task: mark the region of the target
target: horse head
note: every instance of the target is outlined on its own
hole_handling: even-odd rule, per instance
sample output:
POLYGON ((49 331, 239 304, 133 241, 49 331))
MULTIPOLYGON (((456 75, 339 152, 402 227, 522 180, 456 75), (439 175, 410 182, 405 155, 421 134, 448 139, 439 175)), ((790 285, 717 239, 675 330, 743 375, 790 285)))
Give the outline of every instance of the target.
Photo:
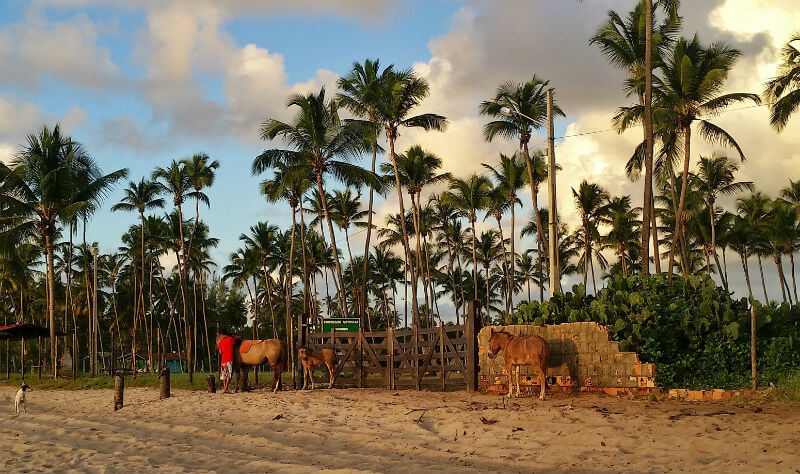
POLYGON ((500 335, 505 333, 503 331, 495 332, 495 330, 492 326, 489 341, 488 340, 489 346, 488 355, 490 359, 494 359, 501 350, 502 350, 501 339, 505 339, 500 335))
POLYGON ((298 350, 298 358, 302 360, 304 360, 307 358, 309 351, 306 346, 299 346, 297 350, 298 350))

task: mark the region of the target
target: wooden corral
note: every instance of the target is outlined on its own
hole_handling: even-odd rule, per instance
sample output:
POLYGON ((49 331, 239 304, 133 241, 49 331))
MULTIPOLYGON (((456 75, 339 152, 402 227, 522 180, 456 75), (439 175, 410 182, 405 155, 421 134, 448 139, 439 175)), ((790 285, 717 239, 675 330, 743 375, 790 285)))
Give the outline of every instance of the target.
POLYGON ((381 381, 379 385, 389 389, 394 389, 403 384, 419 389, 423 387, 445 390, 449 388, 463 388, 473 391, 477 389, 477 316, 474 306, 470 305, 465 325, 450 325, 400 330, 390 328, 385 331, 363 332, 344 332, 312 333, 307 335, 306 344, 314 351, 324 348, 332 348, 338 353, 339 364, 334 369, 337 386, 346 385, 360 387, 375 386, 376 374, 381 381))
MULTIPOLYGON (((648 393, 655 389, 655 365, 642 363, 636 353, 620 351, 618 342, 611 341, 605 327, 593 322, 579 322, 547 326, 515 325, 493 328, 497 331, 503 330, 518 336, 538 335, 548 341, 549 357, 546 375, 551 388, 561 388, 565 390, 597 391, 630 392, 634 391, 648 393)), ((507 380, 502 352, 493 360, 488 357, 487 352, 491 328, 486 327, 478 335, 480 373, 479 379, 480 390, 503 393, 508 391, 507 380)), ((522 367, 520 371, 520 388, 527 393, 539 392, 536 377, 531 374, 530 367, 522 367)))

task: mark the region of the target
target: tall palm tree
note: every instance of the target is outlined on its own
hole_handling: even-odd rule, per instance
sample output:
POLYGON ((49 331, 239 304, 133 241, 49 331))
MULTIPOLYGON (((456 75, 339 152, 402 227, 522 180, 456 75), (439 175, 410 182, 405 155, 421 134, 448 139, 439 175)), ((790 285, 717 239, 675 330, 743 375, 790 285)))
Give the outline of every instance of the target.
POLYGON ((767 82, 764 95, 770 106, 770 124, 779 132, 784 129, 791 115, 795 113, 800 106, 800 32, 796 32, 787 42, 782 51, 782 61, 779 66, 776 77, 767 82))
MULTIPOLYGON (((661 68, 663 79, 655 112, 663 126, 681 138, 684 156, 681 192, 676 214, 682 216, 685 206, 691 154, 692 125, 697 122, 700 135, 710 142, 735 148, 741 159, 745 159, 744 152, 734 138, 726 131, 703 117, 711 117, 721 114, 729 105, 750 100, 758 105, 760 96, 750 93, 735 93, 721 94, 729 74, 740 54, 737 50, 724 43, 719 42, 705 48, 696 36, 690 40, 683 38, 675 42, 673 49, 661 68)), ((615 122, 623 130, 641 119, 644 112, 643 107, 638 105, 631 107, 621 107, 615 118, 615 122)), ((671 278, 674 253, 680 232, 675 232, 670 250, 668 271, 671 278)), ((684 275, 688 276, 688 270, 684 267, 684 275)), ((677 220, 679 227, 682 220, 677 220)))
MULTIPOLYGON (((430 113, 412 115, 413 112, 429 94, 430 86, 425 79, 417 76, 410 70, 387 72, 380 88, 380 95, 376 102, 377 122, 384 124, 384 132, 389 144, 389 156, 394 169, 395 181, 399 205, 399 212, 401 216, 405 215, 405 207, 395 148, 395 143, 400 134, 401 128, 420 128, 424 130, 445 131, 447 124, 447 119, 441 115, 430 113)), ((411 254, 405 220, 400 219, 405 261, 409 262, 411 254)), ((412 314, 414 322, 418 323, 418 303, 416 285, 412 285, 412 314)), ((416 281, 413 265, 408 265, 411 272, 412 281, 416 281)))
MULTIPOLYGON (((589 183, 584 179, 580 184, 577 191, 572 187, 572 191, 576 206, 580 214, 583 228, 585 249, 583 267, 584 265, 584 287, 586 287, 588 278, 589 268, 593 265, 592 260, 592 241, 595 236, 599 236, 597 226, 608 210, 608 202, 610 197, 607 191, 595 183, 589 183)), ((593 277, 593 282, 594 292, 596 293, 596 283, 593 277)))
MULTIPOLYGON (((697 177, 698 190, 704 194, 709 213, 711 228, 711 250, 719 268, 720 265, 716 251, 717 245, 716 212, 715 205, 717 197, 721 195, 727 196, 739 193, 745 190, 754 191, 753 182, 743 181, 736 181, 734 175, 738 169, 738 165, 730 160, 726 155, 716 154, 711 157, 700 157, 699 166, 697 177)), ((720 271, 723 284, 727 289, 727 280, 720 271)))
POLYGON ((797 248, 798 233, 798 218, 796 210, 790 205, 780 200, 776 200, 771 203, 767 217, 769 231, 768 236, 769 247, 778 272, 779 279, 783 301, 787 302, 787 293, 789 303, 794 304, 791 291, 789 291, 788 283, 784 271, 782 263, 782 255, 792 255, 797 248))
POLYGON ((750 247, 757 256, 765 304, 769 304, 769 299, 765 283, 761 256, 765 253, 764 249, 767 244, 766 240, 768 233, 768 215, 770 203, 770 199, 760 192, 756 192, 747 197, 737 199, 736 204, 737 211, 740 217, 746 222, 747 228, 750 233, 750 247))
MULTIPOLYGON (((654 252, 658 252, 658 244, 655 221, 650 214, 654 212, 653 193, 653 156, 652 95, 652 81, 654 68, 661 64, 662 56, 673 42, 681 24, 677 1, 657 1, 655 6, 664 8, 666 18, 656 28, 654 24, 653 0, 641 0, 624 19, 615 11, 608 11, 608 20, 602 24, 591 39, 589 44, 596 44, 612 65, 627 71, 626 88, 629 95, 636 94, 645 114, 643 132, 644 136, 643 143, 645 173, 644 190, 643 222, 652 223, 654 239, 654 252)), ((642 275, 649 275, 649 242, 651 227, 645 224, 642 228, 642 240, 641 269, 642 275)))
POLYGON ((276 237, 279 231, 278 227, 265 222, 261 221, 255 225, 250 227, 250 235, 241 234, 239 238, 245 244, 245 248, 253 249, 257 255, 260 269, 263 274, 263 282, 265 286, 268 304, 272 321, 273 338, 277 338, 277 327, 272 296, 271 279, 270 274, 274 267, 271 263, 271 256, 274 254, 276 245, 276 237))
MULTIPOLYGON (((516 206, 521 204, 517 196, 519 191, 523 188, 528 181, 528 176, 525 174, 528 161, 522 162, 524 157, 517 153, 510 156, 500 153, 500 162, 496 168, 483 162, 483 166, 490 171, 494 179, 498 184, 498 190, 506 199, 511 212, 510 234, 510 248, 511 260, 510 277, 512 280, 516 272, 516 256, 515 243, 516 239, 515 222, 515 210, 516 206)), ((509 297, 509 306, 513 300, 513 290, 509 297)), ((513 288, 513 280, 510 281, 510 288, 513 288)))
POLYGON ((111 211, 137 211, 140 218, 140 252, 139 257, 140 268, 139 303, 134 305, 134 325, 132 349, 132 359, 136 360, 136 344, 135 340, 136 334, 136 314, 141 307, 144 317, 144 287, 146 262, 145 261, 145 212, 150 209, 163 208, 165 199, 159 197, 163 189, 156 182, 142 178, 139 182, 129 181, 127 188, 123 191, 124 195, 120 201, 111 207, 111 211))
MULTIPOLYGON (((363 64, 354 63, 350 72, 338 80, 339 91, 337 98, 341 105, 356 116, 367 120, 370 124, 368 137, 372 153, 371 170, 375 174, 377 155, 379 150, 378 137, 385 124, 380 118, 378 110, 378 105, 383 95, 382 89, 388 77, 393 71, 393 65, 389 65, 381 71, 380 60, 374 60, 366 59, 363 64)), ((370 186, 367 216, 367 231, 365 240, 364 255, 369 255, 371 238, 375 187, 370 186)), ((368 266, 371 259, 365 258, 363 262, 362 274, 363 284, 366 285, 368 266)), ((362 305, 367 308, 367 295, 364 291, 362 305)))
POLYGON ((156 181, 161 193, 171 195, 177 215, 172 221, 176 221, 178 233, 178 246, 175 250, 178 268, 179 286, 183 309, 183 316, 185 324, 187 371, 192 382, 194 370, 192 356, 193 351, 191 323, 188 312, 188 304, 185 285, 187 276, 186 271, 187 249, 184 234, 184 221, 182 211, 182 206, 190 192, 191 186, 186 169, 186 162, 173 160, 168 167, 157 167, 152 174, 152 179, 156 181))
MULTIPOLYGON (((532 204, 537 227, 541 228, 542 223, 538 205, 538 186, 541 182, 534 173, 535 169, 528 146, 534 130, 539 130, 545 125, 547 118, 547 93, 552 92, 553 88, 549 86, 549 82, 534 75, 531 80, 521 84, 509 82, 500 85, 491 99, 481 103, 479 107, 479 113, 495 119, 484 126, 484 138, 490 142, 497 138, 518 139, 520 150, 524 153, 528 174, 528 183, 531 189, 532 204)), ((546 234, 539 231, 537 238, 544 249, 548 249, 546 234)), ((553 111, 556 116, 565 116, 564 112, 555 104, 553 111)))
POLYGON ((340 104, 335 100, 327 100, 324 87, 317 94, 311 93, 307 95, 294 94, 289 98, 287 106, 300 108, 291 125, 275 119, 268 119, 261 125, 261 139, 270 140, 280 137, 294 150, 274 149, 266 150, 254 160, 252 167, 253 174, 258 174, 272 167, 279 162, 300 164, 304 163, 311 168, 316 177, 318 191, 321 199, 331 239, 337 278, 340 286, 339 293, 339 304, 343 314, 347 315, 341 267, 335 243, 335 235, 324 188, 324 178, 328 173, 347 183, 365 183, 376 187, 380 186, 380 181, 375 174, 346 161, 365 151, 368 146, 363 125, 353 122, 343 122, 339 115, 340 104))
POLYGON ((47 288, 47 318, 50 329, 50 354, 54 377, 58 376, 58 362, 55 313, 54 239, 59 231, 60 224, 69 220, 83 210, 98 207, 114 184, 127 175, 127 168, 104 175, 82 146, 63 134, 58 124, 53 129, 44 126, 38 134, 28 134, 26 145, 13 157, 10 167, 0 163, 0 181, 3 185, 2 202, 4 217, 0 223, 0 240, 17 243, 32 241, 35 236, 41 237, 46 258, 47 288))
MULTIPOLYGON (((450 183, 450 191, 443 195, 442 199, 449 201, 466 216, 471 225, 472 235, 473 281, 477 283, 478 275, 478 262, 476 250, 476 241, 477 237, 475 224, 477 217, 477 212, 485 208, 491 191, 491 182, 487 177, 474 174, 466 179, 451 178, 450 183)), ((478 291, 477 284, 474 285, 474 299, 478 302, 478 291)))
POLYGON ((636 238, 639 224, 637 212, 632 209, 630 196, 613 197, 606 205, 602 222, 611 227, 609 233, 601 238, 604 247, 612 250, 617 254, 623 275, 628 276, 628 265, 635 263, 635 257, 641 249, 641 244, 636 238))
POLYGON ((506 284, 506 295, 505 308, 507 313, 510 313, 513 282, 510 273, 510 268, 509 257, 506 252, 506 240, 503 233, 502 220, 503 216, 511 206, 499 185, 493 187, 490 191, 486 202, 485 209, 486 213, 484 219, 485 220, 492 216, 497 224, 498 239, 501 249, 503 277, 506 284))
MULTIPOLYGON (((331 219, 344 233, 350 263, 352 264, 353 260, 349 237, 349 233, 351 226, 358 227, 363 227, 367 225, 361 220, 367 215, 367 211, 361 209, 361 205, 360 194, 354 194, 349 187, 344 190, 336 190, 330 199, 331 219)), ((354 290, 358 285, 355 280, 352 282, 354 290)))

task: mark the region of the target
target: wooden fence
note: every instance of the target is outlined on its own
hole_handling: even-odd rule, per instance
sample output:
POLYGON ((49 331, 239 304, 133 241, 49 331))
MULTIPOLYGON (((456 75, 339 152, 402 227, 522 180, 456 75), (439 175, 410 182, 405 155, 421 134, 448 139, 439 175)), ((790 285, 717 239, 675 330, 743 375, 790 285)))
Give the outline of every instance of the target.
POLYGON ((476 305, 469 303, 464 325, 444 326, 399 330, 390 328, 385 331, 363 332, 344 332, 338 331, 312 333, 306 334, 303 343, 315 351, 324 348, 331 348, 337 352, 339 361, 334 370, 337 383, 343 382, 360 388, 372 385, 393 389, 406 384, 419 390, 423 387, 448 389, 448 379, 455 379, 454 374, 460 375, 462 380, 450 380, 450 387, 457 385, 476 392, 478 384, 478 358, 477 335, 480 328, 476 305))

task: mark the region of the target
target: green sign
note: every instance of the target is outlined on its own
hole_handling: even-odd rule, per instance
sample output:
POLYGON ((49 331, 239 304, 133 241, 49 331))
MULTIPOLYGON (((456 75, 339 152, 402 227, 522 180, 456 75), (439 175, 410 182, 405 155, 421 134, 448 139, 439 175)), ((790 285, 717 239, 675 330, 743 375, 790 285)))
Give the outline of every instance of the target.
POLYGON ((322 324, 322 332, 331 332, 332 330, 338 332, 357 332, 359 329, 359 318, 324 318, 322 324))

